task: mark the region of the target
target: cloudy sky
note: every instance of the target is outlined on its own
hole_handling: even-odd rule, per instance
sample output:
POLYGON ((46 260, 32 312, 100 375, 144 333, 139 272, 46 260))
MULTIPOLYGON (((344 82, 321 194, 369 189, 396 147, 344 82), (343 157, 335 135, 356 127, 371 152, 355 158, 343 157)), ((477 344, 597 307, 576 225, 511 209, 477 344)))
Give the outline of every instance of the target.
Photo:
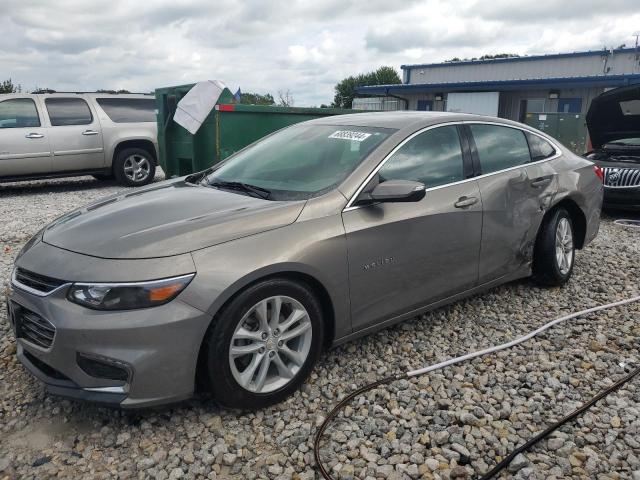
POLYGON ((127 89, 133 91, 149 91, 155 88, 208 79, 222 79, 230 88, 263 93, 289 89, 298 107, 331 102, 335 83, 344 77, 388 65, 429 62, 501 52, 524 54, 554 53, 634 44, 632 34, 640 29, 640 10, 637 0, 315 0, 136 0, 0 0, 0 80, 10 77, 28 91, 40 86, 60 90, 127 89))

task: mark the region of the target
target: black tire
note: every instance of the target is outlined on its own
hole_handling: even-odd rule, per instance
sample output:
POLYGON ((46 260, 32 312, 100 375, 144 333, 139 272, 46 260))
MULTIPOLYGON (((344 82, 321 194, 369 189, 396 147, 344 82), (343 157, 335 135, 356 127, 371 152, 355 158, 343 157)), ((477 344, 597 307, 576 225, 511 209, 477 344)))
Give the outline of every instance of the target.
POLYGON ((155 175, 156 163, 152 155, 146 150, 138 148, 126 148, 121 151, 117 155, 113 165, 113 173, 118 183, 127 186, 140 186, 148 184, 152 182, 155 175), (139 161, 148 166, 148 168, 143 169, 145 174, 138 179, 130 178, 125 170, 130 166, 127 163, 130 157, 139 161))
POLYGON ((253 410, 263 408, 282 401, 298 389, 310 374, 321 352, 323 343, 323 324, 321 306, 309 287, 304 284, 284 279, 275 278, 259 282, 249 287, 236 296, 216 317, 207 332, 204 341, 200 367, 201 380, 205 388, 212 393, 214 399, 220 404, 230 408, 253 410), (275 296, 285 296, 294 299, 306 309, 311 325, 311 345, 306 359, 293 378, 280 388, 266 393, 256 393, 242 387, 235 379, 230 366, 229 353, 233 335, 240 321, 251 308, 262 300, 275 296))
POLYGON ((575 260, 575 238, 573 226, 571 218, 568 212, 563 208, 558 208, 551 211, 544 219, 537 236, 534 252, 533 265, 533 278, 536 283, 545 286, 560 286, 566 283, 571 276, 575 260), (566 221, 568 226, 571 236, 571 259, 568 270, 566 264, 561 266, 556 254, 556 236, 560 223, 566 221))
POLYGON ((113 174, 96 174, 92 175, 96 180, 103 181, 109 181, 114 179, 115 178, 113 174))

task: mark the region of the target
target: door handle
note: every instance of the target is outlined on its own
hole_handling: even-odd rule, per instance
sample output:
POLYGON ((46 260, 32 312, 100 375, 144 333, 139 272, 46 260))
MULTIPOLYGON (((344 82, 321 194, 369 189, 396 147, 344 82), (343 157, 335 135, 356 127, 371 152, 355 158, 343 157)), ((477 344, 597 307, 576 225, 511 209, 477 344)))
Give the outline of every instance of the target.
POLYGON ((44 136, 43 134, 37 133, 32 132, 32 133, 27 134, 26 133, 25 138, 32 139, 36 139, 43 138, 44 136))
POLYGON ((540 188, 547 185, 551 182, 551 178, 549 177, 541 177, 535 179, 530 182, 530 185, 535 188, 540 188))
POLYGON ((478 201, 477 197, 470 197, 462 196, 464 197, 460 197, 456 203, 454 203, 454 207, 457 208, 463 208, 471 206, 477 203, 478 201))
POLYGON ((93 135, 98 135, 99 133, 98 131, 92 130, 84 130, 86 131, 82 132, 82 135, 90 136, 93 135))

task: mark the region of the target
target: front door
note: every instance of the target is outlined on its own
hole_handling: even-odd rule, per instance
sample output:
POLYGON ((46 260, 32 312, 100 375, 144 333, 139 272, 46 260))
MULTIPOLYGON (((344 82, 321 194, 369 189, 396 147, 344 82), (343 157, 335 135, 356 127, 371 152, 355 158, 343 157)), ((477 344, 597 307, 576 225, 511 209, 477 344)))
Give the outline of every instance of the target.
POLYGON ((86 100, 80 97, 66 97, 54 96, 45 98, 45 104, 51 124, 50 140, 53 153, 53 170, 59 172, 68 171, 97 170, 105 167, 105 158, 101 128, 97 116, 93 114, 86 100))
POLYGON ((469 127, 481 175, 478 180, 483 206, 482 242, 479 269, 479 283, 483 284, 515 272, 531 260, 537 230, 545 208, 544 201, 549 202, 556 188, 556 179, 550 167, 540 164, 532 163, 532 157, 524 131, 517 128, 489 124, 473 123, 469 127))
POLYGON ((49 145, 48 128, 43 127, 38 111, 35 98, 25 97, 13 97, 8 99, 0 101, 0 177, 7 177, 46 173, 51 170, 51 154, 49 145))
POLYGON ((444 126, 427 130, 411 138, 391 156, 378 172, 378 181, 405 179, 423 182, 427 188, 426 196, 419 202, 397 203, 383 203, 347 209, 342 215, 347 237, 352 317, 352 326, 355 331, 473 287, 477 283, 479 250, 482 221, 482 206, 477 182, 472 179, 465 180, 468 172, 464 165, 457 126, 444 126))

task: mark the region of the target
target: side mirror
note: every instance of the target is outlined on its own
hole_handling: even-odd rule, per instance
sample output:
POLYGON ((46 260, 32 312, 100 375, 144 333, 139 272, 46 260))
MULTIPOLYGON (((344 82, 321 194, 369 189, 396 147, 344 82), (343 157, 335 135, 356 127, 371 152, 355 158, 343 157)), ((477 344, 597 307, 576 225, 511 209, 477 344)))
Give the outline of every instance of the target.
POLYGON ((368 195, 370 201, 377 202, 416 202, 421 200, 425 195, 425 185, 420 182, 405 180, 388 180, 378 184, 368 195))

